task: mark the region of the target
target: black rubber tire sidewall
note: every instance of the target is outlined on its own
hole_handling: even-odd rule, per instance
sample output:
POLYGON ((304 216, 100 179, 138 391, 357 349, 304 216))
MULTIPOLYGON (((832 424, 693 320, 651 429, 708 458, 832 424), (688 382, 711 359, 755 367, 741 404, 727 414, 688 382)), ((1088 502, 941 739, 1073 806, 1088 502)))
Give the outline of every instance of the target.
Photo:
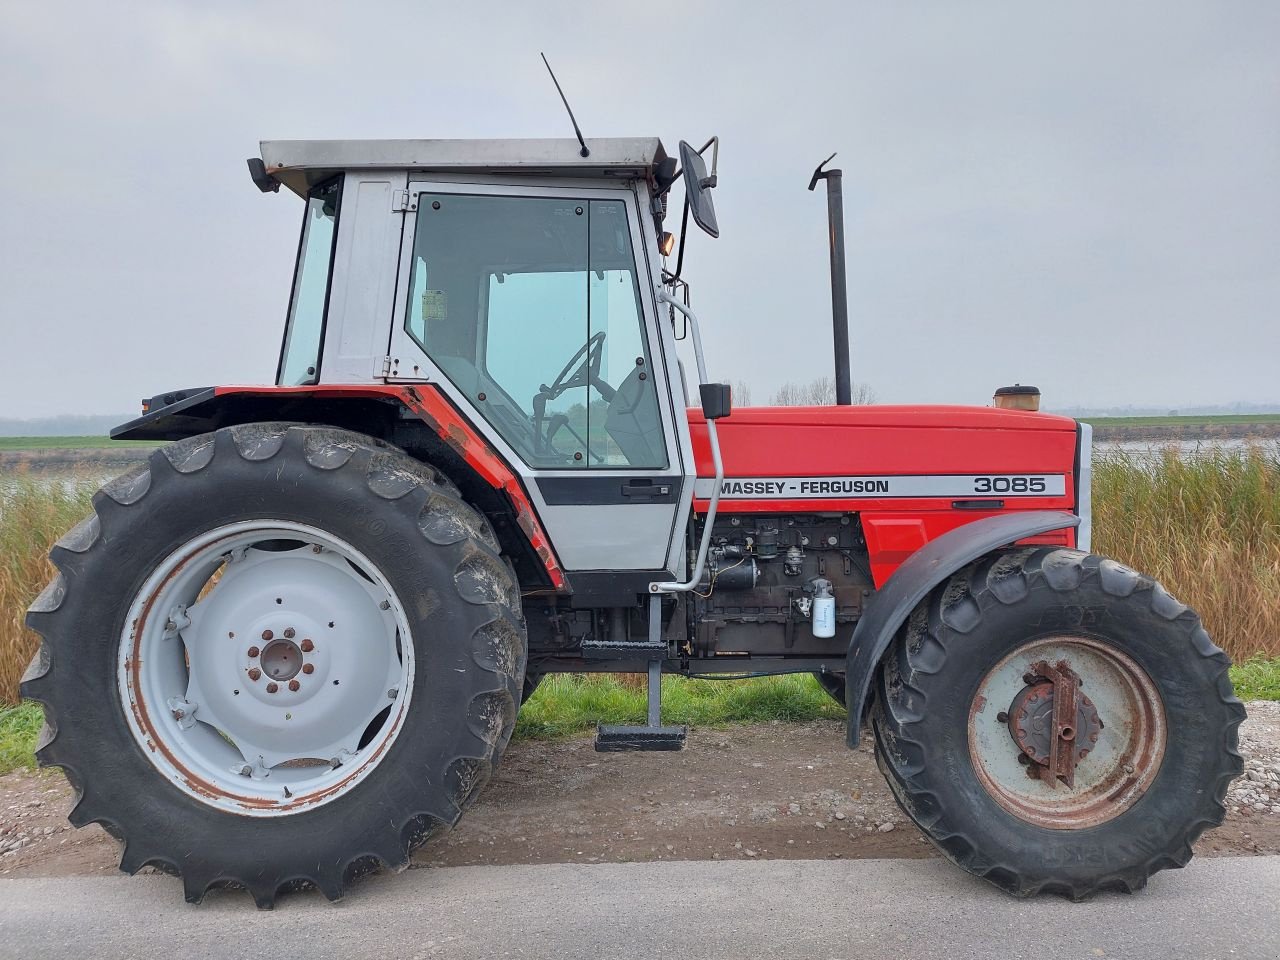
POLYGON ((326 428, 257 425, 226 430, 154 453, 146 467, 127 475, 94 498, 101 533, 88 549, 54 551, 66 589, 58 610, 31 620, 46 636, 50 669, 27 685, 31 695, 45 702, 58 728, 47 759, 63 765, 83 794, 73 819, 101 821, 128 844, 125 867, 156 863, 188 876, 188 893, 222 879, 244 883, 261 902, 291 879, 312 879, 332 894, 350 871, 372 860, 401 867, 410 850, 438 828, 452 824, 489 775, 513 728, 525 657, 517 587, 490 534, 424 537, 422 518, 436 504, 461 506, 448 485, 435 483, 431 470, 358 435, 326 428), (304 812, 266 819, 235 815, 199 802, 178 789, 153 766, 127 725, 116 682, 118 650, 127 608, 158 561, 201 533, 237 520, 287 520, 318 527, 355 546, 383 573, 404 607, 416 651, 412 699, 397 738, 375 768, 344 795, 304 812), (182 474, 174 467, 204 456, 201 442, 213 445, 206 465, 182 474), (311 462, 318 448, 325 467, 311 462), (354 444, 348 460, 331 467, 354 444))
POLYGON ((1243 713, 1226 677, 1227 659, 1210 641, 1197 617, 1149 580, 1110 561, 1076 552, 1041 550, 1009 552, 970 567, 931 597, 912 617, 881 672, 873 718, 879 761, 905 811, 959 864, 1020 895, 1048 889, 1079 897, 1104 887, 1138 888, 1155 869, 1184 864, 1191 854, 1190 843, 1206 828, 1222 821, 1225 787, 1239 769, 1235 730, 1243 713), (1051 830, 1020 819, 995 802, 976 775, 968 744, 969 711, 983 677, 1003 657, 1035 639, 1058 635, 1086 636, 1118 649, 1134 660, 1156 684, 1163 701, 1167 734, 1166 749, 1157 776, 1136 803, 1106 823, 1078 830, 1051 830), (1073 574, 1044 573, 1045 562, 1078 572, 1078 584, 1067 590, 1073 574))

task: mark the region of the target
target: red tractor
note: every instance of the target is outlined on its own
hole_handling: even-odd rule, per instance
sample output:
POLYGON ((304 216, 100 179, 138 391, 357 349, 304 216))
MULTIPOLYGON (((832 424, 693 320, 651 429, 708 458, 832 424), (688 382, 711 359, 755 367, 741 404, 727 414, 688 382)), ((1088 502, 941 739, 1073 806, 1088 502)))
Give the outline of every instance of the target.
MULTIPOLYGON (((125 872, 151 865, 181 876, 188 901, 219 885, 243 885, 264 908, 283 890, 312 884, 335 900, 351 880, 378 867, 403 868, 415 848, 456 823, 495 770, 523 701, 547 672, 648 672, 648 724, 599 728, 598 749, 680 749, 686 732, 659 720, 660 677, 811 672, 848 707, 848 744, 869 727, 885 777, 905 812, 955 863, 1016 895, 1140 888, 1155 870, 1186 864, 1198 834, 1222 820, 1224 790, 1241 768, 1235 741, 1243 710, 1228 681, 1228 662, 1190 610, 1146 576, 1089 552, 1090 427, 1032 410, 938 406, 848 406, 731 409, 728 386, 708 382, 680 256, 664 226, 671 189, 683 180, 683 217, 715 236, 715 164, 684 142, 673 159, 656 139, 266 142, 249 167, 260 190, 295 192, 306 206, 276 385, 211 387, 158 394, 113 437, 173 441, 96 494, 93 513, 53 548, 57 575, 27 615, 44 640, 21 689, 46 710, 39 762, 62 767, 77 792, 73 824, 99 823, 122 842, 125 872), (676 342, 692 333, 699 404, 691 406, 676 342)), ((838 317, 842 308, 843 248, 832 252, 838 317)), ((837 350, 841 400, 847 401, 847 346, 837 350)))

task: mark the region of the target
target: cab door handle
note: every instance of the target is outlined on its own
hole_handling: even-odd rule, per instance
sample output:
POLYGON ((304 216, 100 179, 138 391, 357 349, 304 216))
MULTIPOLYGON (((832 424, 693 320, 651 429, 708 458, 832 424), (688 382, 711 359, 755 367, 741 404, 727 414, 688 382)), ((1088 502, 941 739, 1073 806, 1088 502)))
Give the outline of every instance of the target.
POLYGON ((668 498, 671 492, 671 485, 666 483, 655 483, 649 479, 638 479, 625 482, 621 487, 621 492, 624 497, 632 499, 645 499, 668 498))

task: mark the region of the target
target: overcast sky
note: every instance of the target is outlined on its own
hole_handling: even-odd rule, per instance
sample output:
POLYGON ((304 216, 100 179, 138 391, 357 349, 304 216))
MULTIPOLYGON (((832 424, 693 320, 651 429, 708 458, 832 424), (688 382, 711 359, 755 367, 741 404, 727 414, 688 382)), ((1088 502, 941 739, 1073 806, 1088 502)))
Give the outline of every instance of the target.
POLYGON ((83 2, 0 0, 0 417, 133 411, 138 397, 176 387, 272 379, 303 205, 291 194, 259 195, 244 167, 260 139, 565 136, 571 131, 537 54, 546 50, 588 136, 661 136, 666 145, 722 137, 717 203, 722 237, 690 236, 687 265, 715 377, 749 381, 758 403, 781 383, 832 372, 824 198, 804 191, 813 166, 834 149, 845 174, 853 372, 886 402, 988 402, 993 387, 1015 381, 1040 385, 1049 407, 1280 401, 1280 4, 1259 2, 989 3, 385 3, 83 2))

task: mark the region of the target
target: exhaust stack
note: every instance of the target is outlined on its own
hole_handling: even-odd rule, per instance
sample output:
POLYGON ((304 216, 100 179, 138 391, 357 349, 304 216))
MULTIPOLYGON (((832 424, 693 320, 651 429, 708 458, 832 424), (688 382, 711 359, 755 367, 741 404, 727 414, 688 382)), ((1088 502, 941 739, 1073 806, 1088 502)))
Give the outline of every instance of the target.
POLYGON ((842 170, 837 168, 824 171, 823 167, 835 157, 835 152, 815 169, 807 188, 813 192, 819 179, 826 181, 829 228, 830 260, 832 299, 836 405, 851 405, 850 351, 849 347, 842 183, 842 170))

